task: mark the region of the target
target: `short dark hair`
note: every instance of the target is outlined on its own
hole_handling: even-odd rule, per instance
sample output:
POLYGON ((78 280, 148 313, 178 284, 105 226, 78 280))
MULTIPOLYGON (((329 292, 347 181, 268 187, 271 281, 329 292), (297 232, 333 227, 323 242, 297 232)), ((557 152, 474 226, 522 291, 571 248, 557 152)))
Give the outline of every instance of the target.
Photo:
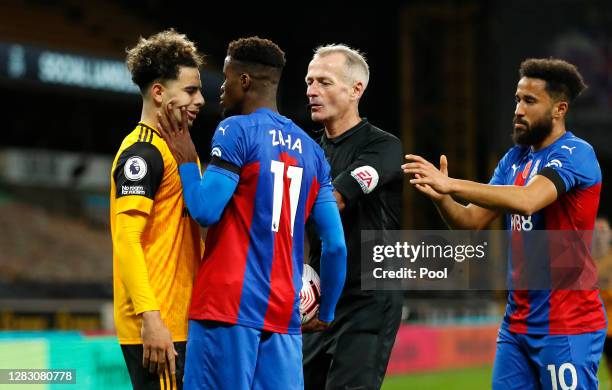
POLYGON ((270 40, 261 38, 254 36, 255 37, 242 38, 232 41, 228 46, 227 55, 234 60, 241 62, 262 65, 275 68, 282 70, 286 63, 285 57, 285 53, 281 50, 279 46, 270 40))
POLYGON ((557 100, 563 100, 572 101, 582 93, 587 87, 582 76, 574 65, 560 59, 551 58, 545 59, 537 59, 533 58, 522 61, 519 72, 520 77, 535 78, 546 81, 546 90, 551 97, 557 100))
POLYGON ((169 29, 158 33, 146 38, 140 37, 138 44, 132 48, 126 50, 127 56, 126 61, 128 69, 131 73, 133 82, 139 87, 142 93, 154 80, 172 80, 177 78, 179 73, 179 68, 183 66, 199 68, 203 63, 203 56, 197 52, 195 44, 184 35, 177 32, 173 29, 169 29))

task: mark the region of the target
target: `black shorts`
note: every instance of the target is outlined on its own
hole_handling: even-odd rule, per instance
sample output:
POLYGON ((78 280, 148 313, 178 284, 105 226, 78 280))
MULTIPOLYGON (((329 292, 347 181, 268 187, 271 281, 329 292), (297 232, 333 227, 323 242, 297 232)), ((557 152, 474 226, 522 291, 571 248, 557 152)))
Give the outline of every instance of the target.
POLYGON ((612 337, 608 336, 606 336, 604 343, 603 353, 607 360, 609 366, 612 364, 612 337))
POLYGON ((122 350, 132 384, 134 390, 182 390, 185 361, 186 342, 174 342, 174 346, 178 354, 175 359, 176 369, 176 373, 174 378, 167 367, 165 374, 151 373, 142 366, 143 354, 143 344, 121 345, 122 350))
POLYGON ((377 292, 375 297, 363 298, 341 302, 336 311, 336 318, 331 328, 327 331, 303 335, 303 361, 305 390, 333 390, 340 389, 379 390, 382 384, 391 352, 401 320, 402 302, 402 293, 377 292))

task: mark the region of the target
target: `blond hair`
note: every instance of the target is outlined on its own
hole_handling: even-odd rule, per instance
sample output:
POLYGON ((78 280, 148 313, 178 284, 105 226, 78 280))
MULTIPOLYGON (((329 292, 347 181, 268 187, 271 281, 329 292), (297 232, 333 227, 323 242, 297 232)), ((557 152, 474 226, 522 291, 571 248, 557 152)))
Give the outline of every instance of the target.
POLYGON ((323 57, 332 54, 338 53, 343 54, 346 60, 345 64, 346 66, 346 70, 345 75, 349 82, 354 82, 358 81, 362 83, 365 89, 368 85, 370 72, 369 67, 366 61, 365 56, 363 53, 344 44, 329 44, 318 47, 314 52, 313 59, 317 57, 323 57))

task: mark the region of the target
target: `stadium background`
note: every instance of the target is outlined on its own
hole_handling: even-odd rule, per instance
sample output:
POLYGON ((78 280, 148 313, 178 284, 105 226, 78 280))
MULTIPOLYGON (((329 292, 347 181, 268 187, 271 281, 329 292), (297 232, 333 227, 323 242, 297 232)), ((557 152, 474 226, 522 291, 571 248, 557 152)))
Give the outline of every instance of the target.
MULTIPOLYGON (((557 56, 577 64, 591 88, 570 110, 569 128, 595 146, 604 175, 601 214, 610 215, 609 189, 612 148, 608 133, 612 120, 612 3, 601 1, 407 1, 374 7, 296 3, 286 9, 269 6, 248 7, 237 4, 225 11, 204 2, 68 0, 0 0, 0 110, 2 114, 0 146, 0 368, 77 368, 78 388, 126 388, 128 380, 118 346, 112 335, 112 266, 108 219, 109 168, 119 143, 140 117, 140 99, 123 65, 125 47, 135 45, 136 39, 172 26, 189 36, 208 57, 202 76, 206 105, 191 133, 201 156, 207 156, 213 128, 219 119, 218 92, 222 80, 221 69, 228 41, 253 34, 274 40, 286 51, 288 63, 280 87, 280 110, 317 138, 319 127, 310 121, 306 105, 304 76, 314 48, 325 43, 346 43, 365 51, 371 68, 371 81, 360 106, 362 116, 401 138, 405 151, 416 152, 436 161, 440 152, 448 154, 451 175, 487 182, 496 162, 509 146, 517 69, 523 58, 557 56)), ((477 389, 488 387, 496 333, 505 300, 502 292, 407 292, 403 320, 384 389, 415 388, 477 389)), ((431 203, 406 186, 403 220, 405 229, 433 229, 444 228, 431 203)), ((67 385, 45 388, 71 388, 67 385)))

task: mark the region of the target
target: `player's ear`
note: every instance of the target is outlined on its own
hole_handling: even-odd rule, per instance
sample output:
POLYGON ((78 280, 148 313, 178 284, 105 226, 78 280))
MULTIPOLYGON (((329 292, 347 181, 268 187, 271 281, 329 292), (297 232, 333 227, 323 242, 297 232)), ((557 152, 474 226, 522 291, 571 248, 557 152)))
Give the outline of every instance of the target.
POLYGON ((165 89, 163 85, 161 83, 157 82, 153 82, 149 90, 151 97, 156 104, 161 105, 163 101, 163 94, 165 89))
POLYGON ((249 74, 245 73, 242 73, 240 76, 240 80, 241 86, 244 91, 246 91, 250 88, 252 80, 249 74))
POLYGON ((559 101, 554 104, 553 111, 552 115, 554 119, 562 119, 566 115, 568 108, 568 102, 564 101, 559 101))

